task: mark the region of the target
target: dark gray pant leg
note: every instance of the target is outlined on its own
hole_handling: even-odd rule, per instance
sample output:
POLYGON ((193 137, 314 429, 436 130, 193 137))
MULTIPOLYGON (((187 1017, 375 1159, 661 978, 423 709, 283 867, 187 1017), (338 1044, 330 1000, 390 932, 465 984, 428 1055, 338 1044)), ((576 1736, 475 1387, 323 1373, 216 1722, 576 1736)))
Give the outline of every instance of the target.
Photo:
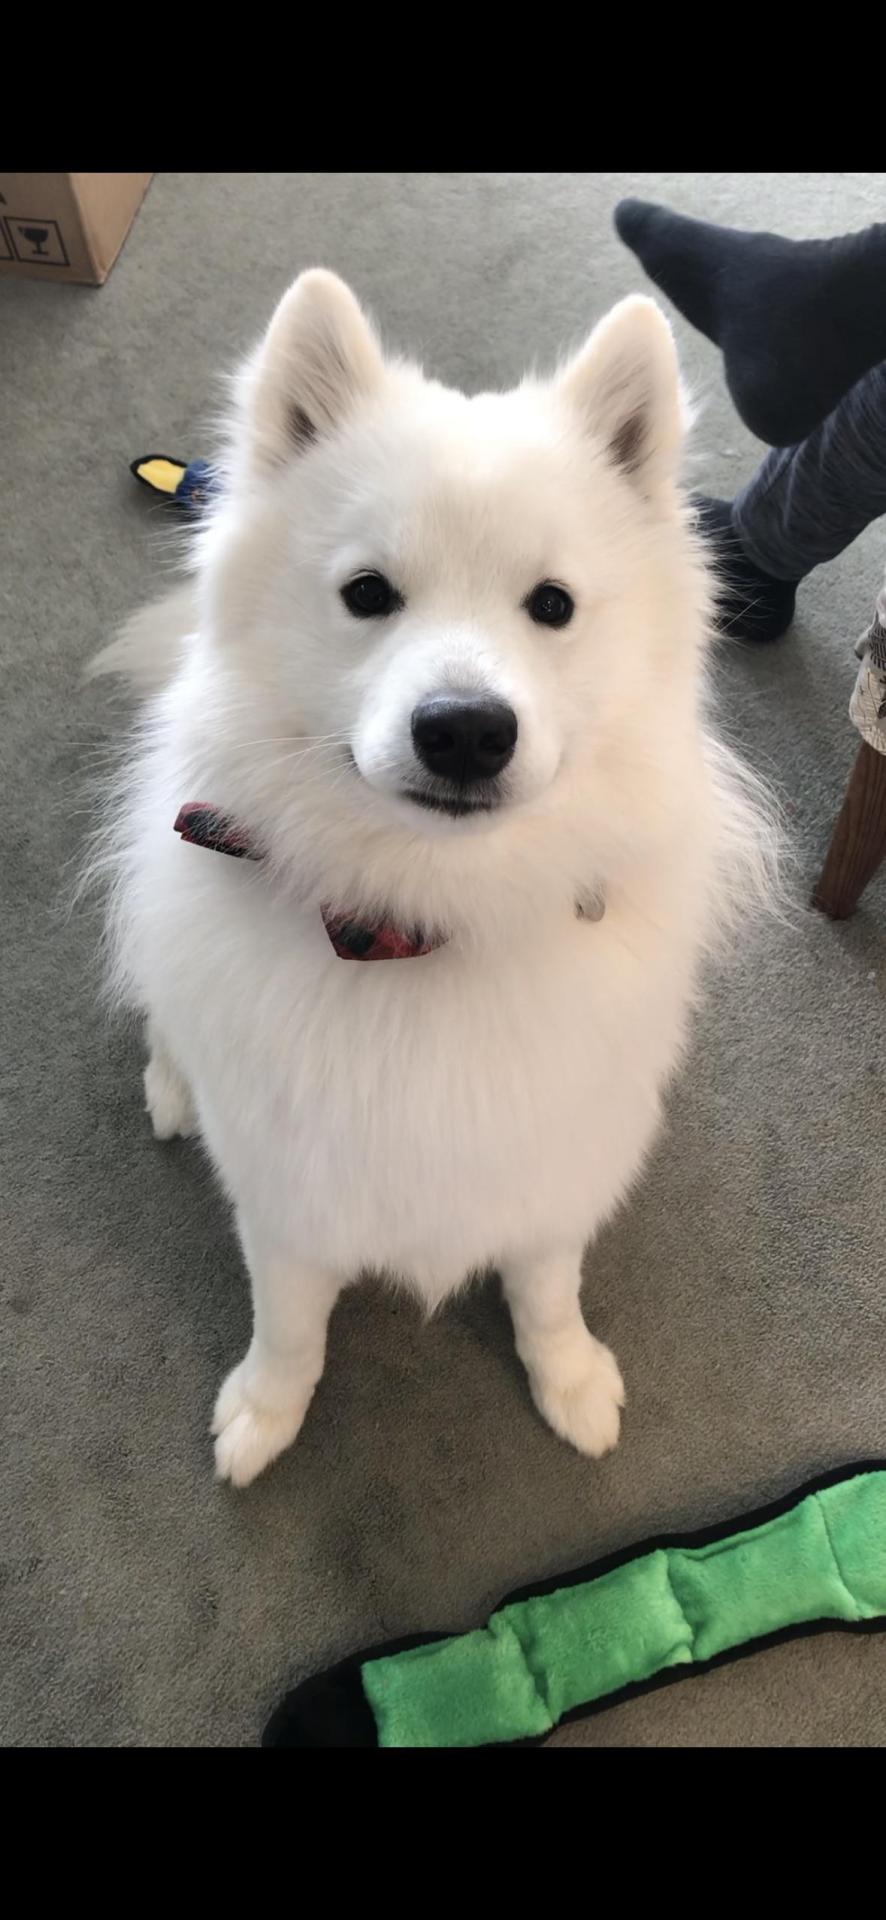
POLYGON ((733 503, 733 522, 744 550, 761 569, 775 578, 795 582, 848 546, 872 520, 886 513, 886 361, 865 375, 814 432, 794 448, 771 451, 733 503))

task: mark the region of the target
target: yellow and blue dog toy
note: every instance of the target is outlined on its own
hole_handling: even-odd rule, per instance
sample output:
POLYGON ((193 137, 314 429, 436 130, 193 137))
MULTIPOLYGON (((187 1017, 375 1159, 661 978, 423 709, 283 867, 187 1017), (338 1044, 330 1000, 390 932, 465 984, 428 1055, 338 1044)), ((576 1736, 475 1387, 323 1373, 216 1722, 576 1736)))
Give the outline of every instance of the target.
POLYGON ((130 470, 140 483, 191 515, 199 515, 220 487, 218 472, 209 461, 200 458, 187 462, 166 455, 150 454, 131 462, 130 470))

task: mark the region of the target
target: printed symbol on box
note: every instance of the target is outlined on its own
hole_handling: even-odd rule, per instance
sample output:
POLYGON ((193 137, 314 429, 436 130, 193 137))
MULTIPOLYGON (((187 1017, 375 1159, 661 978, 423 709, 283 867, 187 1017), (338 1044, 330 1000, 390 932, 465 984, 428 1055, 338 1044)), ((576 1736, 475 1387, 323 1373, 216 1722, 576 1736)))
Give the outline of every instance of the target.
POLYGON ((34 264, 61 266, 69 266, 69 261, 57 221, 49 219, 7 216, 7 226, 18 261, 34 264))
POLYGON ((0 218, 0 260, 11 260, 14 256, 4 222, 0 218))

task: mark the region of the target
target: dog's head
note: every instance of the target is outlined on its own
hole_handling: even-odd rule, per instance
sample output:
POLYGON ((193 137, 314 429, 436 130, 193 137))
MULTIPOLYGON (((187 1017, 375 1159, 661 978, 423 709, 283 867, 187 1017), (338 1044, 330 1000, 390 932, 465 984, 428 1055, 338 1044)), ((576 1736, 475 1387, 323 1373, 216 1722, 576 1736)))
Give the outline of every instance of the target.
POLYGON ((279 305, 265 338, 240 376, 229 509, 208 536, 210 617, 221 646, 254 693, 253 736, 305 743, 277 765, 279 779, 334 791, 336 809, 388 833, 428 842, 476 837, 574 796, 576 780, 617 745, 628 715, 638 736, 663 722, 670 687, 694 672, 693 652, 700 625, 700 574, 687 545, 675 487, 683 408, 669 325, 653 302, 636 296, 618 306, 553 378, 528 380, 512 393, 467 397, 425 379, 417 367, 387 359, 354 296, 334 275, 317 269, 301 275, 279 305))

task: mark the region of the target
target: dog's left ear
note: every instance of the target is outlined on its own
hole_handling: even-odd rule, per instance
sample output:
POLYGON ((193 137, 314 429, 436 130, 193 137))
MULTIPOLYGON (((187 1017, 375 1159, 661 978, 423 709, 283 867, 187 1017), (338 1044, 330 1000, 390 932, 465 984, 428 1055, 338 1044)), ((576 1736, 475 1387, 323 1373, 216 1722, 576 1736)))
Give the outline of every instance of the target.
POLYGON ((666 318, 653 299, 633 295, 619 303, 596 327, 589 339, 561 376, 561 390, 578 412, 588 432, 602 444, 608 457, 645 495, 675 478, 686 416, 674 340, 666 318))
POLYGON ((241 375, 239 397, 251 459, 259 471, 279 467, 337 426, 382 380, 384 365, 379 341, 353 293, 337 275, 323 269, 310 269, 301 274, 280 301, 263 341, 241 375))

